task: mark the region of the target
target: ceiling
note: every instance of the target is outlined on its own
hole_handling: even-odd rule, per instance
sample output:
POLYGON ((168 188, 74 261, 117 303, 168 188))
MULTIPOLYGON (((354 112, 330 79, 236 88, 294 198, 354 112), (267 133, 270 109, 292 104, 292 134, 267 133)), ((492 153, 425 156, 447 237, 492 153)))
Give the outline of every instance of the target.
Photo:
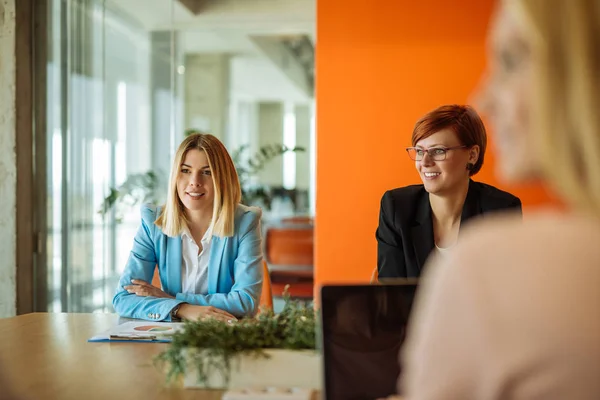
POLYGON ((257 36, 263 37, 268 36, 284 39, 289 36, 307 36, 314 45, 315 29, 316 0, 203 0, 202 11, 196 16, 177 0, 118 0, 117 7, 134 19, 148 31, 174 29, 177 33, 179 50, 184 53, 226 53, 232 55, 232 91, 234 96, 238 94, 242 97, 265 101, 281 101, 310 102, 310 96, 299 86, 294 83, 279 66, 258 47, 252 37, 257 36))

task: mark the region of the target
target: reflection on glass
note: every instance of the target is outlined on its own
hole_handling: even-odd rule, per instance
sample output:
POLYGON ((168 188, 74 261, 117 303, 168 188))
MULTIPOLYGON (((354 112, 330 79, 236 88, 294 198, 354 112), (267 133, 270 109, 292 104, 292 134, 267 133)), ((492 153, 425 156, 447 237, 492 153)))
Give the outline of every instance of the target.
POLYGON ((315 1, 297 0, 286 2, 251 2, 244 0, 209 2, 200 10, 188 9, 183 1, 160 0, 147 7, 138 0, 45 0, 48 6, 47 33, 40 40, 47 40, 47 102, 46 106, 47 144, 47 261, 38 270, 48 273, 48 311, 91 312, 113 311, 111 302, 119 276, 125 265, 139 221, 139 204, 147 200, 161 202, 175 146, 184 138, 186 130, 209 131, 222 140, 236 159, 248 203, 263 206, 266 220, 277 220, 285 216, 309 214, 314 203, 314 53, 315 1), (283 151, 300 147, 305 151, 283 151))
POLYGON ((221 139, 233 155, 239 170, 246 203, 262 206, 266 221, 277 221, 284 217, 311 214, 310 193, 313 171, 311 165, 314 138, 311 134, 311 123, 314 113, 314 57, 315 1, 297 0, 286 2, 252 2, 241 0, 208 2, 200 11, 189 10, 177 3, 173 13, 179 81, 178 91, 183 102, 182 113, 183 128, 209 131, 221 139), (305 151, 280 151, 287 149, 301 148, 305 151))
MULTIPOLYGON (((98 213, 111 187, 118 187, 132 174, 144 172, 154 168, 152 150, 157 136, 162 141, 170 141, 174 102, 171 75, 171 32, 167 31, 157 41, 136 16, 119 8, 121 2, 102 0, 47 0, 48 9, 47 60, 47 168, 48 184, 47 259, 45 267, 48 279, 48 311, 80 312, 112 311, 111 301, 120 273, 124 267, 139 220, 137 208, 125 208, 118 216, 114 211, 104 214, 98 213), (167 77, 152 72, 162 69, 167 71, 167 77), (166 125, 167 129, 158 130, 159 124, 166 125)), ((170 1, 165 1, 156 11, 170 16, 170 1)), ((162 158, 169 159, 163 150, 162 158)))

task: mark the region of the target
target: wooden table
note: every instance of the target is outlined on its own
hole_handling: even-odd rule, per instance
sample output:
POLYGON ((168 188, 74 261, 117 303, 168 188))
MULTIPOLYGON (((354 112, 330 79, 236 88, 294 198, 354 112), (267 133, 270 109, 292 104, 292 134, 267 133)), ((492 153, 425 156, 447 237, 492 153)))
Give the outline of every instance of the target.
MULTIPOLYGON (((196 390, 165 386, 165 376, 152 363, 152 357, 164 349, 167 344, 133 343, 86 343, 87 338, 104 331, 117 324, 118 318, 115 314, 89 314, 35 313, 0 320, 0 379, 8 381, 8 386, 19 396, 18 400, 58 399, 62 400, 115 399, 201 399, 214 400, 221 399, 222 391, 196 390)), ((0 382, 0 399, 6 392, 6 386, 0 382)))

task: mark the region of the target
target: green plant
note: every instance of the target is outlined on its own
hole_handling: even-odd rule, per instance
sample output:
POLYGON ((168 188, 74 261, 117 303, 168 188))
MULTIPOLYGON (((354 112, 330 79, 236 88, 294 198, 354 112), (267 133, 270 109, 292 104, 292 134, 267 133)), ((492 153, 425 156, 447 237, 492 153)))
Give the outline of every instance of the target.
POLYGON ((281 144, 273 144, 260 147, 257 152, 249 156, 245 155, 251 146, 246 144, 233 151, 231 155, 239 177, 242 194, 242 204, 253 204, 260 200, 267 209, 270 209, 273 197, 269 188, 263 185, 258 185, 253 182, 253 178, 264 169, 267 164, 275 158, 282 155, 287 152, 306 152, 305 148, 297 146, 293 148, 289 148, 281 144))
POLYGON ((192 362, 197 372, 197 379, 200 384, 207 382, 209 371, 218 371, 229 381, 232 357, 243 354, 255 357, 268 357, 263 349, 284 349, 299 350, 316 348, 316 316, 312 305, 290 299, 286 293, 284 310, 277 315, 270 311, 263 311, 255 318, 242 320, 233 324, 228 324, 214 320, 195 322, 186 322, 182 331, 175 334, 171 343, 166 350, 158 355, 155 360, 158 365, 167 367, 167 381, 170 382, 185 374, 188 361, 186 357, 192 354, 192 362), (198 351, 185 353, 189 349, 198 351))
POLYGON ((119 222, 122 218, 123 209, 127 207, 133 207, 140 204, 147 203, 152 203, 154 204, 158 202, 157 192, 158 182, 158 177, 156 173, 152 171, 146 171, 148 172, 129 175, 123 184, 116 188, 110 188, 110 193, 103 201, 99 213, 104 215, 116 207, 116 218, 119 222))

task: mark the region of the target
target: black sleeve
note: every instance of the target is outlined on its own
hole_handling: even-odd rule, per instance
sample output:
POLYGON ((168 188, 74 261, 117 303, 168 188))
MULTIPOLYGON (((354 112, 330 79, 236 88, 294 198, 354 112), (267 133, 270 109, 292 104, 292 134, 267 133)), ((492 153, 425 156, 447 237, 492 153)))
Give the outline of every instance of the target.
POLYGON ((515 200, 511 205, 511 209, 513 210, 521 216, 522 216, 522 204, 520 199, 519 198, 515 198, 515 200))
POLYGON ((378 273, 379 278, 395 278, 399 277, 403 278, 407 277, 405 258, 401 236, 399 232, 395 229, 394 222, 395 208, 393 199, 390 192, 386 192, 382 198, 380 206, 380 211, 379 224, 376 233, 376 237, 378 244, 378 257, 377 259, 378 273))

